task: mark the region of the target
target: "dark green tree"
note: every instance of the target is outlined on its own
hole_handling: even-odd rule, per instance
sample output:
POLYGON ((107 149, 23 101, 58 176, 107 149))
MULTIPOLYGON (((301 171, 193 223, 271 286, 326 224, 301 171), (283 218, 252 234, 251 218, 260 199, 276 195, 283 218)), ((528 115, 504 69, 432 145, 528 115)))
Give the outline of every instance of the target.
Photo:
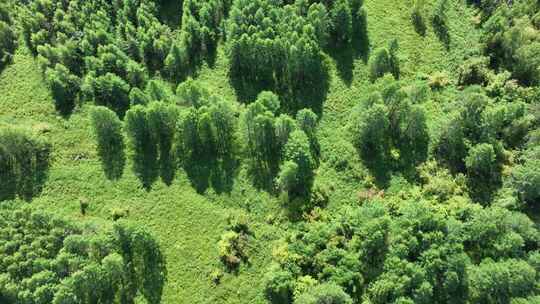
POLYGON ((154 133, 149 123, 146 111, 143 106, 138 105, 131 108, 126 114, 125 121, 125 125, 128 136, 131 149, 132 150, 131 157, 133 161, 133 171, 142 183, 143 187, 149 190, 159 175, 158 150, 158 139, 154 133))
POLYGON ((386 167, 390 153, 390 122, 387 115, 387 110, 386 106, 379 104, 375 104, 362 114, 357 116, 353 122, 353 143, 360 153, 361 158, 367 163, 377 167, 386 167))
POLYGON ((374 54, 370 57, 369 64, 370 78, 372 82, 381 77, 385 74, 391 72, 391 61, 389 51, 385 48, 380 48, 375 50, 374 54))
POLYGON ((280 188, 288 194, 289 201, 296 197, 305 197, 310 193, 314 178, 314 172, 315 164, 311 152, 309 138, 302 130, 296 130, 291 133, 288 141, 284 148, 284 158, 285 162, 281 169, 281 172, 278 179, 278 184, 280 188))
POLYGON ((124 116, 130 104, 129 94, 130 90, 130 87, 123 79, 116 75, 111 73, 108 73, 103 76, 93 77, 95 76, 89 75, 85 80, 82 89, 85 96, 94 100, 97 105, 105 106, 116 112, 120 117, 124 116))
POLYGON ((14 25, 10 23, 10 19, 4 18, 0 18, 0 69, 2 69, 8 64, 12 62, 15 51, 17 47, 17 37, 15 33, 14 25))
POLYGON ((471 285, 470 290, 470 300, 476 303, 510 303, 515 298, 524 298, 535 294, 536 271, 524 261, 514 260, 511 259, 506 261, 496 262, 488 260, 471 269, 470 278, 471 285))
POLYGON ((465 162, 469 179, 469 188, 475 199, 484 202, 489 201, 495 189, 501 185, 502 163, 502 148, 499 143, 494 145, 486 143, 483 143, 472 147, 469 152, 465 162))
POLYGON ((17 196, 28 201, 40 193, 47 179, 50 165, 50 159, 51 147, 49 143, 38 137, 32 136, 21 130, 10 128, 0 128, 0 167, 4 170, 1 172, 2 180, 0 184, 0 200, 4 200, 15 199, 17 196))
POLYGON ((540 197, 540 170, 538 170, 540 163, 540 148, 535 148, 530 151, 526 152, 523 158, 523 162, 513 168, 512 175, 512 182, 514 186, 518 191, 522 199, 527 202, 533 204, 539 201, 540 197))
POLYGON ((169 186, 173 181, 176 169, 176 164, 173 151, 174 136, 176 131, 177 113, 176 107, 162 102, 154 102, 149 104, 147 111, 147 117, 149 126, 153 135, 156 139, 159 147, 159 161, 160 175, 163 181, 169 186))
POLYGON ((97 144, 98 156, 100 157, 103 169, 107 178, 113 180, 119 179, 123 174, 126 159, 125 152, 125 146, 124 137, 122 131, 122 123, 116 114, 112 111, 105 107, 100 106, 94 108, 91 113, 92 123, 95 135, 97 139, 97 144))
POLYGON ((345 0, 339 0, 334 2, 330 14, 331 16, 333 37, 338 44, 339 45, 347 45, 351 42, 353 34, 353 29, 351 7, 350 9, 349 1, 345 0))
POLYGON ((46 78, 54 99, 56 109, 63 115, 67 115, 71 113, 75 107, 75 103, 80 90, 81 81, 77 76, 70 74, 69 70, 64 65, 58 64, 52 69, 47 69, 46 74, 46 78))

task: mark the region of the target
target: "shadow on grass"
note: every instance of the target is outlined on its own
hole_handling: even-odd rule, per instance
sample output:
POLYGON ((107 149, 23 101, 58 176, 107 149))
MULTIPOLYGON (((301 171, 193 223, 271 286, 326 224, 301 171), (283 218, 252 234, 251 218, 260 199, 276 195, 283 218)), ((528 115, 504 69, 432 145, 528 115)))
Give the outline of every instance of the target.
POLYGON ((359 58, 365 63, 367 63, 369 56, 370 43, 367 26, 367 19, 362 15, 360 20, 355 20, 355 24, 356 24, 352 39, 350 43, 346 45, 336 46, 328 48, 327 51, 336 62, 338 73, 341 79, 345 82, 347 86, 350 86, 353 78, 354 61, 359 58))
POLYGON ((231 192, 234 184, 234 179, 237 174, 238 163, 237 159, 231 158, 223 158, 225 159, 200 161, 194 161, 186 162, 184 169, 192 185, 200 195, 210 188, 212 188, 218 194, 231 192))
POLYGON ((450 49, 451 38, 446 24, 439 24, 435 22, 432 23, 435 34, 439 40, 443 43, 447 51, 450 49))

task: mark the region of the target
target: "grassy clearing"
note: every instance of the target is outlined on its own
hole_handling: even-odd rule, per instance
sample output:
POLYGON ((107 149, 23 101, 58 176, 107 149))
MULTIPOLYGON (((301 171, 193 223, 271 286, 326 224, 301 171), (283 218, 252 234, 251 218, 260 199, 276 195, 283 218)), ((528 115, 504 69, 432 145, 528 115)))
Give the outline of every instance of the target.
MULTIPOLYGON (((67 121, 56 115, 50 94, 43 81, 36 62, 21 49, 13 62, 0 75, 0 124, 18 125, 30 128, 48 138, 53 144, 53 163, 49 180, 41 196, 31 202, 35 207, 70 217, 83 222, 93 220, 100 225, 111 225, 111 212, 116 209, 128 210, 130 219, 150 227, 161 243, 168 261, 168 278, 163 303, 264 303, 261 280, 271 259, 272 241, 279 239, 288 224, 279 208, 277 199, 253 189, 242 169, 231 193, 218 195, 210 191, 203 195, 197 194, 182 173, 169 188, 158 182, 150 193, 143 190, 127 165, 124 177, 119 182, 110 182, 105 179, 95 152, 95 145, 89 122, 88 106, 80 107, 67 121), (250 264, 241 266, 238 274, 226 274, 218 286, 213 284, 209 275, 216 269, 220 269, 217 242, 225 230, 227 214, 239 209, 248 210, 254 235, 250 243, 250 264), (78 201, 85 197, 90 203, 88 214, 84 219, 80 214, 78 201), (269 218, 276 218, 275 224, 269 224, 269 218)), ((435 37, 426 13, 427 34, 424 38, 415 32, 410 19, 411 0, 365 0, 371 49, 386 45, 393 38, 399 38, 402 74, 407 81, 416 78, 418 74, 430 74, 437 71, 446 71, 451 78, 455 76, 457 62, 471 49, 470 42, 476 40, 477 32, 471 24, 472 13, 456 0, 450 2, 451 8, 448 14, 451 40, 449 50, 435 37)), ((317 180, 332 185, 331 207, 356 201, 356 193, 362 189, 366 174, 345 132, 351 110, 369 92, 371 85, 367 79, 366 63, 359 57, 346 64, 332 59, 332 80, 319 131, 323 162, 317 173, 317 180), (352 77, 349 81, 340 77, 344 65, 352 77), (338 159, 330 159, 326 155, 338 155, 338 159), (340 162, 347 165, 336 166, 340 162)), ((213 68, 203 67, 198 78, 210 91, 231 100, 236 100, 235 93, 229 83, 227 75, 227 62, 223 47, 219 47, 217 62, 213 68)), ((426 103, 432 128, 436 128, 436 117, 445 110, 435 93, 433 100, 426 103)))

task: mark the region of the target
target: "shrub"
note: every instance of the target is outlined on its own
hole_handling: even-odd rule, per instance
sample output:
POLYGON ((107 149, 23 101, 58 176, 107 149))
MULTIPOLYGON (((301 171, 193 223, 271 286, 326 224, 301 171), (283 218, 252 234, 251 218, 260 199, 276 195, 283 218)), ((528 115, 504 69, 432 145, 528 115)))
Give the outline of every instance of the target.
POLYGON ((247 258, 247 236, 243 234, 232 231, 227 231, 222 235, 220 240, 218 243, 219 250, 219 254, 220 258, 225 265, 229 270, 233 270, 237 268, 243 260, 247 258))
POLYGON ((125 146, 124 137, 122 131, 122 123, 116 114, 112 111, 105 107, 100 106, 94 108, 91 113, 92 123, 97 140, 97 145, 98 155, 101 161, 103 169, 107 178, 111 180, 119 179, 123 174, 126 159, 125 152, 125 146))
POLYGON ((374 81, 379 78, 390 72, 391 68, 389 51, 385 48, 378 48, 371 57, 369 61, 369 65, 370 77, 371 81, 374 81))
POLYGON ((483 86, 487 84, 489 80, 490 71, 488 66, 489 62, 489 58, 485 57, 472 57, 467 60, 461 65, 459 69, 458 84, 463 86, 472 85, 481 85, 483 86))
POLYGON ((428 83, 431 89, 442 89, 449 85, 450 81, 446 73, 442 72, 436 72, 429 76, 428 83))

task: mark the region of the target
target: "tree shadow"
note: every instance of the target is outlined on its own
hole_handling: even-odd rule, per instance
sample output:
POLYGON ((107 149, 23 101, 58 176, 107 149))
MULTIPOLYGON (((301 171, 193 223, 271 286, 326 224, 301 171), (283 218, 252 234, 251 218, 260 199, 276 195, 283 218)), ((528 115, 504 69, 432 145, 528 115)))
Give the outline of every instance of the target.
POLYGON ((159 176, 159 164, 157 156, 157 148, 155 144, 150 144, 143 147, 143 152, 136 152, 133 166, 133 170, 135 174, 140 181, 144 189, 148 192, 150 191, 154 183, 158 180, 159 176))
POLYGON ((344 81, 347 86, 351 85, 353 78, 354 60, 356 56, 356 53, 351 43, 345 46, 336 48, 329 49, 328 52, 336 62, 336 66, 338 73, 339 77, 344 81))
POLYGON ((364 162, 371 174, 375 179, 375 185, 380 189, 386 189, 390 185, 391 175, 392 171, 390 165, 386 161, 382 160, 378 160, 370 160, 364 162))
POLYGON ((279 172, 279 164, 270 165, 257 162, 251 163, 248 168, 248 174, 253 182, 253 186, 258 190, 265 191, 269 193, 275 193, 275 186, 274 182, 279 172))
POLYGON ((214 69, 216 65, 217 59, 217 42, 214 46, 214 44, 210 45, 207 51, 207 55, 205 56, 205 60, 208 65, 209 68, 214 69))
POLYGON ((175 169, 174 162, 175 164, 174 159, 171 152, 170 151, 170 147, 169 150, 165 149, 160 153, 160 160, 159 158, 160 166, 160 176, 162 180, 167 186, 171 185, 175 177, 176 170, 175 169))
POLYGON ((237 174, 238 164, 238 160, 231 157, 226 157, 222 159, 212 159, 193 161, 189 161, 184 164, 184 169, 191 184, 199 194, 205 193, 210 188, 214 189, 215 192, 219 194, 226 193, 230 193, 232 190, 234 185, 234 181, 237 174))
POLYGON ((427 27, 425 23, 424 18, 420 15, 414 15, 410 18, 412 18, 412 22, 415 30, 420 36, 425 37, 427 31, 427 27))
MULTIPOLYGON (((239 101, 243 103, 250 103, 256 100, 259 93, 263 91, 271 91, 279 95, 281 102, 281 109, 288 113, 294 114, 298 111, 305 108, 310 108, 321 117, 323 110, 323 104, 326 99, 329 88, 330 79, 329 64, 322 55, 317 60, 321 61, 309 66, 310 71, 300 70, 296 70, 288 75, 282 75, 286 72, 271 68, 259 73, 253 69, 247 74, 242 74, 229 69, 229 81, 234 90, 239 101), (268 70, 273 70, 269 74, 268 70)), ((286 71, 287 66, 281 68, 286 71)))
POLYGON ((195 161, 189 161, 184 165, 184 169, 192 186, 194 187, 197 193, 201 194, 205 192, 209 188, 210 184, 209 178, 211 173, 211 169, 208 162, 200 161, 201 162, 195 161))
POLYGON ((239 101, 246 104, 255 101, 259 93, 263 91, 276 91, 276 88, 273 82, 265 81, 258 81, 255 79, 250 79, 246 77, 234 75, 233 73, 229 72, 229 81, 234 90, 239 101))
POLYGON ((345 82, 347 86, 351 85, 353 77, 354 61, 359 58, 365 63, 367 63, 369 56, 370 43, 367 25, 367 17, 364 12, 363 14, 356 16, 353 22, 353 35, 350 43, 344 45, 328 48, 327 53, 335 60, 339 77, 345 82))
POLYGON ((433 21, 433 25, 434 31, 437 37, 444 45, 447 51, 448 50, 450 49, 451 38, 449 34, 448 28, 446 24, 439 24, 433 21))

